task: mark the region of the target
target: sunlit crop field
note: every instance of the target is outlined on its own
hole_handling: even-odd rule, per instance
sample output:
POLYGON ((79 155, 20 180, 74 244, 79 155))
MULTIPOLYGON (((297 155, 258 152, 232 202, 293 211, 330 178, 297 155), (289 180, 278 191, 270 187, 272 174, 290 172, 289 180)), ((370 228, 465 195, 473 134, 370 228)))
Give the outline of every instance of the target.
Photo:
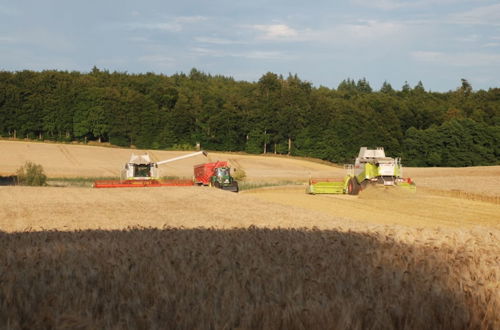
MULTIPOLYGON (((225 329, 367 329, 418 329, 429 328, 452 329, 499 329, 500 323, 500 203, 499 166, 462 169, 405 169, 417 182, 417 193, 386 189, 367 189, 358 196, 338 195, 307 195, 303 184, 309 176, 338 177, 344 172, 341 168, 294 158, 212 154, 210 161, 230 156, 234 166, 244 169, 251 182, 295 181, 298 185, 249 190, 237 194, 206 187, 182 187, 99 189, 70 187, 0 187, 0 328, 114 329, 134 328, 225 329)), ((2 142, 0 146, 0 174, 8 176, 10 170, 27 160, 42 163, 49 173, 59 176, 97 176, 99 171, 115 173, 130 154, 131 150, 80 146, 16 142, 2 142)), ((182 176, 192 170, 191 162, 168 167, 174 175, 182 176)), ((159 160, 177 153, 152 153, 159 160)))
MULTIPOLYGON (((148 152, 154 162, 169 159, 193 152, 185 151, 174 151, 144 150, 116 148, 70 144, 43 143, 0 140, 0 175, 11 175, 28 160, 42 165, 49 177, 119 177, 124 164, 128 162, 132 153, 141 154, 148 152)), ((228 161, 233 168, 244 169, 247 175, 247 180, 253 181, 277 182, 286 180, 301 181, 307 181, 309 174, 324 176, 330 175, 332 171, 343 173, 343 169, 318 162, 313 162, 284 156, 278 157, 272 155, 264 156, 229 153, 224 154, 210 151, 207 158, 201 155, 170 163, 159 166, 160 174, 164 176, 193 177, 193 165, 220 160, 228 161)))
MULTIPOLYGON (((399 224, 336 216, 322 209, 313 210, 301 205, 294 206, 263 200, 263 192, 238 194, 202 187, 184 187, 112 189, 2 187, 1 191, 0 242, 0 326, 16 328, 279 328, 287 329, 302 328, 421 328, 430 325, 436 328, 497 328, 500 322, 496 311, 500 305, 500 231, 495 221, 475 225, 465 222, 461 226, 432 222, 432 217, 422 226, 399 224)), ((355 205, 368 200, 378 205, 383 201, 361 196, 344 200, 355 205)), ((463 200, 463 202, 491 206, 495 212, 496 204, 463 200)), ((307 198, 321 197, 301 194, 307 198)), ((335 205, 335 197, 328 200, 335 205)))

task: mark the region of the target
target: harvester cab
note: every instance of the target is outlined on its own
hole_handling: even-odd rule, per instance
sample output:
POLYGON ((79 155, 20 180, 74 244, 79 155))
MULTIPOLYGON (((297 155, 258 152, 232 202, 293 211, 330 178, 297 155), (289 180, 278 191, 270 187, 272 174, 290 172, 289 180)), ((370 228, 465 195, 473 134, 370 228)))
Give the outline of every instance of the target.
POLYGON ((347 174, 342 181, 338 180, 318 179, 310 179, 307 192, 312 194, 321 193, 331 193, 329 194, 342 193, 356 195, 362 190, 370 185, 399 186, 415 191, 416 187, 413 181, 409 178, 403 178, 402 174, 403 170, 401 163, 400 158, 396 158, 386 157, 384 148, 369 149, 366 147, 361 147, 358 156, 355 160, 354 165, 346 165, 347 174))
POLYGON ((395 185, 398 178, 401 177, 401 173, 402 169, 400 159, 396 158, 386 157, 385 154, 384 148, 379 147, 374 150, 369 149, 365 147, 361 147, 358 156, 355 161, 354 168, 354 175, 359 183, 365 185, 370 182, 374 182, 391 186, 395 185))
POLYGON ((130 159, 128 163, 126 163, 121 173, 121 180, 146 180, 158 178, 158 165, 152 161, 148 153, 141 155, 132 154, 130 159))

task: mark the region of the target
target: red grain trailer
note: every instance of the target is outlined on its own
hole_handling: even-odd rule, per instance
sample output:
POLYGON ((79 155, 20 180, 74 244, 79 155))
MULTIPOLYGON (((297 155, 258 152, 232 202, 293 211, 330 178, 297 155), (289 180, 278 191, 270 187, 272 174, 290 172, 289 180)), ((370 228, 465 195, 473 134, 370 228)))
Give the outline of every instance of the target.
POLYGON ((227 161, 217 161, 217 162, 201 164, 194 166, 194 183, 198 185, 210 185, 221 189, 230 191, 235 192, 239 192, 238 182, 234 180, 230 173, 230 167, 227 161))
POLYGON ((217 161, 217 162, 201 164, 197 165, 194 166, 194 178, 195 184, 202 185, 210 185, 212 176, 216 175, 215 174, 215 169, 219 167, 228 167, 227 161, 217 161))

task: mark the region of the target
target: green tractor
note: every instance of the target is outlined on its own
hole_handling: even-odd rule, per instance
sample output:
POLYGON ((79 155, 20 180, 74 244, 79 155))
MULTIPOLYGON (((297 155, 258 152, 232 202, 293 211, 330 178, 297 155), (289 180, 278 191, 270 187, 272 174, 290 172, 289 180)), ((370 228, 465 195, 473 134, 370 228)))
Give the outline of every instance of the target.
POLYGON ((230 167, 225 166, 223 167, 219 167, 215 168, 214 174, 211 178, 211 185, 217 188, 233 192, 239 192, 238 182, 234 180, 230 173, 230 167))
POLYGON ((400 158, 396 158, 386 157, 383 148, 369 149, 366 147, 361 147, 354 164, 346 165, 347 175, 342 179, 310 179, 306 192, 312 194, 344 194, 357 195, 362 190, 371 185, 376 185, 388 187, 401 187, 416 191, 415 183, 409 178, 403 178, 400 158))
POLYGON ((217 161, 217 162, 201 164, 194 166, 194 183, 198 185, 210 186, 229 191, 234 192, 239 192, 238 182, 231 176, 230 167, 227 161, 217 161))
POLYGON ((223 167, 217 167, 214 174, 211 179, 211 184, 213 187, 234 192, 238 192, 238 182, 234 180, 234 179, 231 175, 231 168, 225 166, 223 167))

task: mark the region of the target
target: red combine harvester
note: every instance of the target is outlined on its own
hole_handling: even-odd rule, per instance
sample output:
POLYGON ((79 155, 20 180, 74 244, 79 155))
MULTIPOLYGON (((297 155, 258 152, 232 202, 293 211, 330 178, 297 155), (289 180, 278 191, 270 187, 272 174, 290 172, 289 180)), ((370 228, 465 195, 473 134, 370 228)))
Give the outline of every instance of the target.
POLYGON ((194 166, 194 180, 197 185, 213 186, 217 188, 234 192, 239 192, 238 182, 234 180, 230 173, 230 168, 227 161, 222 161, 216 161, 218 162, 201 164, 194 166))
POLYGON ((158 166, 167 163, 199 155, 207 156, 206 151, 201 151, 158 162, 152 162, 148 154, 138 155, 132 154, 132 155, 128 163, 126 163, 122 171, 120 180, 99 180, 95 181, 93 187, 96 188, 118 188, 141 187, 181 186, 193 186, 193 180, 171 179, 160 179, 158 166))

